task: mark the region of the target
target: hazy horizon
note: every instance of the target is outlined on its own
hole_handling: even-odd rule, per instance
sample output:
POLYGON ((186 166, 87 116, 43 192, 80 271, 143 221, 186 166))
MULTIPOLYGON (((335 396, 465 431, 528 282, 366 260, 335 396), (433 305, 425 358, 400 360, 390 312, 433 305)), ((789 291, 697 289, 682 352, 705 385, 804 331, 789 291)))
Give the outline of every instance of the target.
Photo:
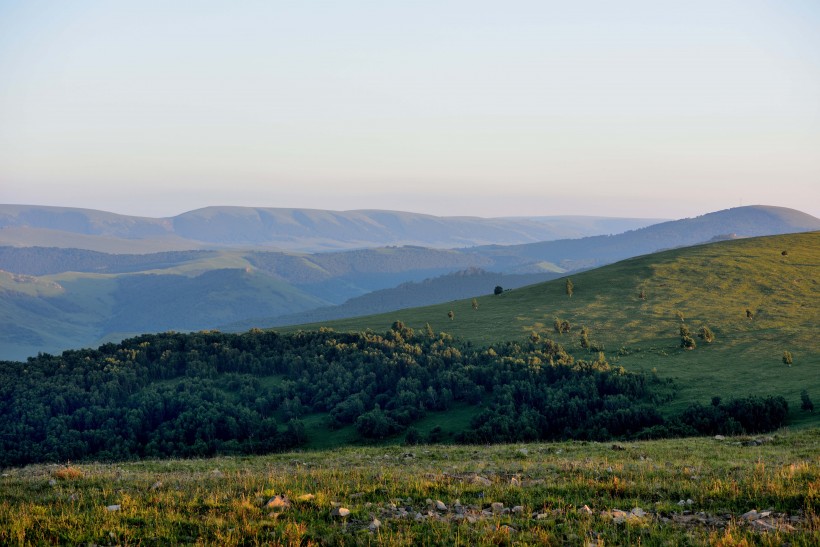
POLYGON ((0 202, 87 208, 148 217, 165 217, 204 207, 225 205, 339 210, 384 209, 447 216, 509 217, 573 215, 677 219, 744 205, 783 205, 820 217, 820 4, 807 0, 694 2, 677 5, 647 1, 517 2, 309 3, 147 2, 0 2, 0 202))

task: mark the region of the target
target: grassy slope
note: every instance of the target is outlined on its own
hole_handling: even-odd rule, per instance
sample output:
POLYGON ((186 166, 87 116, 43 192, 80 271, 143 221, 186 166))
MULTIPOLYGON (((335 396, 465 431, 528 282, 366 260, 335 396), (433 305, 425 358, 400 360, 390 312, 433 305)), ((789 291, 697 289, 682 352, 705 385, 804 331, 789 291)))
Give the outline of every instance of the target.
POLYGON ((234 545, 367 545, 587 545, 817 545, 820 537, 820 431, 782 432, 761 446, 745 446, 737 439, 681 439, 623 444, 574 442, 526 445, 377 447, 200 460, 149 461, 71 466, 43 465, 4 470, 0 483, 0 544, 234 545), (263 505, 275 495, 286 495, 293 504, 278 514, 263 505), (647 514, 618 523, 613 508, 628 511, 639 507, 647 514), (749 510, 774 512, 757 524, 740 517, 749 510), (344 520, 330 514, 337 504, 351 510, 344 520), (489 510, 494 501, 509 510, 495 515, 489 510), (441 500, 447 507, 436 511, 426 500, 441 500), (455 505, 460 501, 466 518, 459 518, 455 505), (368 528, 376 517, 381 526, 372 533, 368 528), (408 509, 409 516, 402 517, 398 508, 408 509))
POLYGON ((578 345, 578 332, 583 324, 591 329, 590 339, 605 346, 609 360, 633 370, 657 370, 659 375, 679 379, 680 393, 676 405, 684 405, 692 400, 707 401, 713 396, 784 395, 791 406, 794 424, 820 425, 820 413, 809 414, 799 411, 801 389, 807 389, 816 401, 820 396, 820 342, 816 339, 820 322, 820 232, 728 241, 647 255, 571 276, 575 287, 573 298, 566 296, 564 278, 478 299, 479 310, 472 310, 470 300, 325 323, 338 330, 386 330, 397 318, 415 329, 429 323, 435 328, 484 345, 507 339, 522 339, 533 331, 561 342, 579 358, 587 354, 578 345), (679 350, 679 310, 693 333, 704 323, 715 332, 717 339, 712 345, 700 342, 696 351, 679 350), (554 317, 569 320, 573 325, 572 334, 560 336, 551 331, 554 317), (794 354, 794 366, 786 367, 780 360, 785 349, 794 354), (746 308, 756 313, 753 321, 746 318, 746 308), (646 293, 646 300, 638 298, 642 287, 646 293), (449 309, 455 312, 454 320, 447 319, 449 309))

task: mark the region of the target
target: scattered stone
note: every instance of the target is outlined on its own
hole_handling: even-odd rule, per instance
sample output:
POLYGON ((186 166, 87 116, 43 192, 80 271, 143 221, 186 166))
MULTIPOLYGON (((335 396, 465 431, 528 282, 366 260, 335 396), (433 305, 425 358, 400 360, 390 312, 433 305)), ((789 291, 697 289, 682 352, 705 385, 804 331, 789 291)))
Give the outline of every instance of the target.
POLYGON ((151 485, 150 489, 151 491, 155 491, 161 488, 163 485, 161 481, 157 481, 151 485))
POLYGON ((331 516, 333 517, 344 518, 350 515, 350 510, 347 508, 343 507, 335 507, 331 512, 331 516))
POLYGON ((366 494, 363 492, 357 492, 355 493, 350 495, 349 498, 351 499, 355 499, 363 497, 366 494))
POLYGON ((512 477, 510 481, 511 486, 517 487, 521 486, 521 481, 516 477, 512 477))
POLYGON ((691 499, 687 499, 686 501, 686 505, 693 505, 694 503, 695 502, 691 499))
POLYGON ((584 505, 580 510, 580 512, 592 515, 592 511, 591 509, 588 505, 584 505))
POLYGON ((762 517, 761 516, 756 510, 752 510, 744 514, 740 517, 746 520, 753 521, 757 520, 762 517))
POLYGON ((224 473, 223 473, 218 469, 214 469, 212 472, 212 476, 216 478, 222 478, 224 477, 224 473))
POLYGON ((499 502, 493 502, 491 505, 491 510, 493 514, 498 514, 502 512, 503 512, 504 507, 503 503, 499 502))
POLYGON ((268 501, 265 505, 266 508, 271 509, 275 512, 281 512, 287 509, 291 506, 291 502, 283 495, 276 495, 268 501))
POLYGON ((48 482, 49 486, 55 486, 57 483, 58 482, 54 479, 50 479, 48 482))
POLYGON ((378 531, 381 525, 381 522, 376 518, 374 518, 372 522, 371 522, 369 526, 369 531, 374 532, 378 531))
POLYGON ((79 498, 77 494, 76 493, 72 493, 69 497, 68 499, 70 502, 74 502, 78 500, 79 498))
POLYGON ((613 444, 611 447, 612 450, 617 451, 624 451, 625 449, 622 445, 618 444, 613 444))
POLYGON ((715 435, 714 439, 720 441, 726 440, 724 439, 726 438, 722 435, 715 435))
POLYGON ((631 510, 631 514, 635 516, 640 518, 645 517, 646 513, 643 509, 639 507, 636 507, 631 510))
POLYGON ((500 528, 501 530, 506 532, 509 533, 513 533, 517 532, 517 529, 509 525, 504 524, 500 528))
POLYGON ((436 500, 435 503, 436 509, 440 511, 447 511, 447 506, 440 500, 436 500))
POLYGON ((512 511, 513 514, 519 514, 523 512, 524 508, 523 506, 517 505, 519 506, 514 506, 511 511, 512 511))
POLYGON ((315 497, 315 495, 309 493, 301 495, 297 499, 297 501, 307 502, 308 501, 312 501, 315 497))
POLYGON ((548 518, 550 515, 547 513, 539 513, 534 517, 538 520, 542 520, 548 518))
POLYGON ((485 486, 491 486, 492 482, 487 478, 479 475, 475 475, 471 478, 471 482, 478 485, 485 486))
POLYGON ((110 505, 106 507, 106 510, 110 512, 115 512, 120 510, 121 509, 121 505, 117 504, 113 504, 115 505, 110 505))
POLYGON ((525 456, 529 453, 527 448, 521 448, 516 451, 521 455, 525 456))

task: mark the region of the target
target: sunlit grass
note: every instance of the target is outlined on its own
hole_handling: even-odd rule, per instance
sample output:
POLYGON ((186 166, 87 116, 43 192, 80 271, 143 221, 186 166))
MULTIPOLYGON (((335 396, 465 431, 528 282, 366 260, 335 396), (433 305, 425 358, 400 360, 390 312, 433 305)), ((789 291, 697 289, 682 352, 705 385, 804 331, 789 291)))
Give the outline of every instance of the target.
POLYGON ((744 437, 719 440, 702 438, 613 444, 580 442, 478 446, 393 446, 297 452, 267 456, 60 466, 44 465, 5 470, 0 481, 0 544, 72 544, 85 543, 131 545, 201 544, 205 545, 440 544, 484 545, 509 544, 705 544, 816 545, 820 539, 820 431, 778 432, 771 441, 759 446, 746 446, 744 437), (766 532, 740 517, 749 510, 772 510, 782 521, 766 532), (640 507, 648 515, 618 523, 611 512, 616 509, 627 511, 640 507), (291 505, 277 514, 264 506, 275 495, 286 495, 291 505), (495 502, 521 511, 482 515, 495 502), (453 519, 457 502, 478 519, 453 519), (701 514, 718 520, 712 524, 681 522, 701 514), (333 508, 340 505, 351 510, 347 518, 332 517, 333 508), (443 501, 448 511, 433 511, 427 499, 443 501), (64 469, 74 469, 70 479, 52 480, 64 469), (398 518, 395 508, 409 508, 410 518, 398 518), (369 529, 375 518, 382 524, 376 530, 369 529))

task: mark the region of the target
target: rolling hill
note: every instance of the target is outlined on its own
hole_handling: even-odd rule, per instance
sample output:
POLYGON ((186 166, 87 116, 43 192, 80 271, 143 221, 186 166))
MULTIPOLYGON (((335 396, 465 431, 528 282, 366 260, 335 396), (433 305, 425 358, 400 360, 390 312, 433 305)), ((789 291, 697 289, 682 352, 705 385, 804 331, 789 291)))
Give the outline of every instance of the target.
POLYGON ((502 245, 615 233, 650 225, 664 219, 643 219, 573 216, 516 218, 443 217, 405 212, 377 210, 335 211, 304 209, 237 207, 207 207, 167 218, 134 217, 95 210, 27 205, 0 205, 0 245, 76 248, 112 253, 141 253, 227 247, 260 248, 307 252, 403 245, 443 248, 492 244, 502 245))
MULTIPOLYGON (((678 379, 681 389, 678 406, 694 400, 704 402, 713 396, 785 395, 793 410, 800 408, 800 390, 820 394, 820 343, 817 339, 817 326, 820 322, 820 232, 814 232, 718 242, 646 255, 572 275, 574 294, 567 297, 564 278, 510 291, 497 296, 478 296, 479 309, 473 310, 470 299, 371 316, 280 329, 285 331, 326 326, 342 331, 372 329, 379 333, 398 319, 413 328, 424 328, 425 324, 482 345, 527 338, 534 332, 541 337, 553 338, 580 357, 591 352, 579 346, 580 328, 587 327, 592 345, 603 348, 609 360, 631 370, 655 371, 659 376, 678 379), (681 350, 679 328, 683 322, 694 334, 705 324, 717 335, 711 344, 696 338, 699 347, 692 351, 681 350), (554 333, 554 318, 569 321, 573 329, 567 334, 554 333), (788 366, 781 362, 784 351, 792 352, 795 364, 788 366)), ((794 411, 796 421, 820 424, 820 416, 794 411)))
MULTIPOLYGON (((92 345, 138 332, 181 331, 240 325, 269 326, 359 315, 486 294, 497 284, 509 287, 608 262, 660 249, 730 237, 820 228, 820 220, 794 210, 766 207, 744 207, 642 228, 614 236, 598 236, 525 245, 438 249, 410 246, 361 249, 310 254, 252 249, 206 249, 137 254, 112 254, 89 250, 52 247, 0 247, 0 269, 8 273, 0 286, 0 358, 20 359, 34 354, 92 345), (473 268, 485 270, 488 276, 510 276, 510 282, 472 277, 433 279, 473 268), (56 283, 60 290, 30 290, 34 287, 49 287, 56 283)), ((97 225, 116 224, 114 217, 103 215, 92 223, 78 213, 53 222, 50 227, 98 230, 97 225)), ((138 234, 152 234, 151 224, 134 221, 138 234)), ((128 226, 109 230, 112 235, 127 233, 128 226)))

